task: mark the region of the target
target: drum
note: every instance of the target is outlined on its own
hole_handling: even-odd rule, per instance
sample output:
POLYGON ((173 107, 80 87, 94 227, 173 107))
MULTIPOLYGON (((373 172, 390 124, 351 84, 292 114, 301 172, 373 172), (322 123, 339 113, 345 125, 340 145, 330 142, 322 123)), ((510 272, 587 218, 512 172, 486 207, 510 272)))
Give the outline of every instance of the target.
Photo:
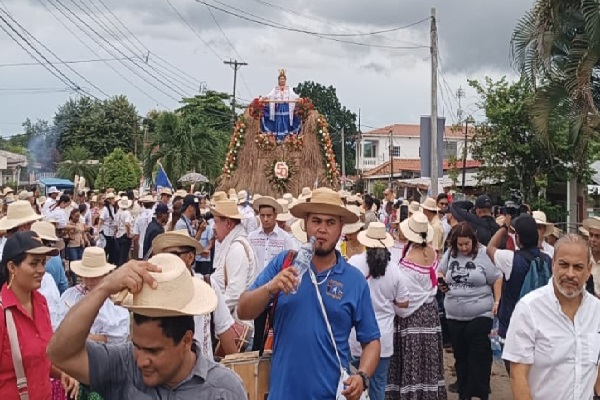
POLYGON ((252 352, 229 355, 224 358, 221 362, 224 366, 232 370, 238 374, 242 380, 246 390, 247 394, 249 400, 266 400, 269 392, 269 384, 271 361, 271 352, 266 352, 259 359, 259 352, 252 352))

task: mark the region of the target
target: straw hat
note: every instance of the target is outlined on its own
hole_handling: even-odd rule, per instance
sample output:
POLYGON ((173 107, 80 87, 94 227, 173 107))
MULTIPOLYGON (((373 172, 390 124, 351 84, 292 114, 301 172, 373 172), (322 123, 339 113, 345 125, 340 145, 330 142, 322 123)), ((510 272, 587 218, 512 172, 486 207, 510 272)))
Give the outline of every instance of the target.
POLYGON ((105 275, 117 267, 115 265, 107 263, 105 253, 102 248, 93 246, 94 247, 88 247, 84 249, 82 259, 78 261, 71 261, 70 266, 71 270, 77 275, 81 277, 90 278, 100 277, 105 275))
POLYGON ((294 198, 292 194, 290 193, 286 193, 283 195, 283 199, 287 201, 288 204, 292 204, 292 203, 294 200, 294 198))
POLYGON ((547 222, 547 218, 545 213, 542 211, 537 210, 539 211, 533 211, 532 215, 537 224, 537 225, 541 225, 545 226, 544 237, 549 235, 553 233, 554 228, 554 224, 547 222))
POLYGON ((312 193, 309 187, 304 187, 301 192, 300 196, 297 198, 302 201, 306 201, 306 199, 308 199, 312 197, 312 193))
POLYGON ((3 191, 3 195, 6 196, 11 193, 14 193, 14 190, 11 188, 9 187, 5 187, 3 191))
POLYGON ((307 242, 308 240, 307 234, 305 228, 305 224, 303 219, 299 219, 291 225, 291 230, 293 235, 297 240, 303 244, 307 242))
POLYGON ((228 194, 228 197, 235 196, 236 196, 236 189, 234 188, 230 188, 227 194, 228 194))
POLYGON ((46 201, 48 199, 44 196, 40 196, 40 197, 36 199, 36 203, 38 206, 42 206, 46 201))
POLYGON ((92 196, 90 201, 95 203, 96 202, 98 201, 98 196, 96 195, 94 195, 92 196))
POLYGON ((583 227, 579 227, 578 230, 582 236, 586 237, 584 238, 589 238, 589 231, 583 227))
POLYGON ((16 227, 37 221, 42 219, 42 216, 36 213, 29 202, 25 200, 17 200, 8 205, 7 215, 0 220, 0 230, 4 231, 12 229, 16 227))
POLYGON ((237 206, 234 202, 227 200, 223 201, 217 201, 214 206, 211 206, 211 212, 216 216, 218 216, 232 219, 241 220, 245 218, 244 216, 240 214, 237 206))
POLYGON ((172 196, 173 194, 171 189, 167 188, 161 188, 159 192, 159 196, 163 195, 172 196))
POLYGON ((238 200, 237 194, 235 194, 230 196, 229 197, 229 201, 230 201, 236 204, 236 205, 240 202, 238 200))
POLYGON ((418 202, 414 201, 411 201, 408 208, 409 215, 420 211, 420 205, 418 202))
POLYGON ((38 221, 32 224, 31 229, 34 232, 43 240, 54 242, 54 246, 60 251, 64 250, 65 245, 64 241, 56 236, 56 231, 55 226, 51 223, 47 221, 38 221))
POLYGON ((107 200, 113 199, 115 198, 115 194, 112 192, 108 192, 110 193, 106 193, 104 197, 106 201, 107 200))
MULTIPOLYGON (((60 193, 56 186, 50 186, 46 192, 47 195, 50 195, 56 193, 60 193)), ((9 188, 7 188, 6 188, 3 193, 4 194, 6 195, 7 193, 6 191, 9 189, 10 189, 11 192, 13 190, 9 188)))
POLYGON ((17 198, 12 194, 14 193, 9 193, 9 194, 5 196, 4 200, 5 204, 10 204, 17 200, 17 198))
POLYGON ((289 211, 289 204, 287 200, 285 199, 277 199, 277 203, 281 206, 282 210, 281 212, 277 214, 276 220, 279 222, 286 222, 294 218, 289 211))
POLYGON ((18 200, 26 200, 34 196, 33 192, 32 192, 24 190, 18 193, 18 200))
POLYGON ((279 214, 283 212, 282 206, 279 204, 275 198, 268 196, 264 196, 254 202, 253 206, 254 210, 258 213, 261 206, 267 206, 272 207, 275 211, 276 214, 279 214))
POLYGON ((119 208, 124 209, 129 209, 132 205, 132 201, 130 200, 126 197, 121 197, 121 198, 118 203, 119 208))
POLYGON ((227 194, 225 192, 221 191, 218 191, 214 193, 211 198, 211 203, 214 205, 216 202, 228 200, 227 194))
POLYGON ((439 211, 439 207, 438 209, 435 199, 428 197, 420 206, 422 209, 434 212, 438 212, 439 211))
POLYGON ((359 233, 357 238, 360 243, 364 246, 368 248, 391 248, 394 244, 394 239, 390 234, 386 232, 386 228, 384 224, 380 222, 372 222, 366 230, 359 233))
POLYGON ((344 207, 342 201, 337 192, 334 191, 328 188, 322 187, 313 191, 311 195, 311 202, 307 203, 302 203, 294 206, 291 210, 292 215, 297 218, 304 219, 308 214, 313 213, 331 215, 342 217, 344 223, 352 223, 357 222, 359 218, 356 214, 344 207))
MULTIPOLYGON (((359 221, 356 222, 351 224, 345 224, 342 229, 342 235, 346 235, 358 232, 360 230, 364 227, 364 223, 359 220, 359 221)), ((360 218, 360 212, 361 214, 360 207, 359 207, 355 205, 349 205, 345 207, 355 214, 360 218)))
POLYGON ((188 194, 187 191, 183 190, 184 189, 180 189, 175 192, 174 196, 183 197, 184 197, 188 194))
POLYGON ((166 317, 190 315, 206 315, 215 310, 217 305, 217 297, 214 290, 201 279, 192 277, 184 263, 179 257, 171 254, 157 254, 147 261, 161 268, 161 272, 149 272, 157 282, 156 290, 145 284, 140 292, 135 294, 130 294, 123 300, 121 305, 134 313, 150 317, 166 317))
POLYGON ((254 202, 262 197, 263 196, 257 193, 255 193, 252 197, 251 201, 250 199, 250 204, 253 204, 254 202))
POLYGON ((237 193, 238 203, 239 204, 243 204, 246 200, 248 196, 248 195, 247 191, 243 190, 237 193))
POLYGON ((424 240, 421 234, 426 233, 425 241, 428 243, 432 241, 434 232, 432 227, 429 223, 427 218, 421 211, 416 211, 407 219, 400 224, 401 231, 406 238, 408 240, 415 243, 422 243, 424 240))
POLYGON ((183 230, 170 231, 159 235, 152 241, 152 248, 153 254, 163 253, 165 249, 172 247, 191 247, 195 249, 197 254, 205 250, 202 245, 196 240, 190 236, 187 230, 183 229, 183 230))
POLYGON ((562 230, 558 228, 556 226, 553 228, 553 232, 548 236, 553 236, 557 239, 559 239, 561 238, 563 234, 562 230))
POLYGON ((593 216, 595 217, 586 218, 583 222, 583 228, 587 231, 589 236, 589 230, 592 229, 600 230, 600 217, 593 216))
POLYGON ((144 203, 147 204, 155 203, 156 201, 153 196, 149 195, 145 195, 141 197, 140 202, 144 204, 144 203))

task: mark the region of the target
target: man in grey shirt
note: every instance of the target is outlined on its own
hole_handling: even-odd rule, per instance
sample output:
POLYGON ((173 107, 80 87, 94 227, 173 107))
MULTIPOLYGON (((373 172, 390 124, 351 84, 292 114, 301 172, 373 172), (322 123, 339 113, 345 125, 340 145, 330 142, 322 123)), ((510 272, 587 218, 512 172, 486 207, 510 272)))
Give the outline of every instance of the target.
MULTIPOLYGON (((147 262, 131 261, 109 275, 70 310, 48 345, 48 354, 53 364, 107 399, 189 399, 242 400, 248 397, 240 379, 235 373, 203 357, 194 339, 194 315, 205 315, 216 308, 216 296, 213 290, 201 280, 193 279, 178 256, 167 254, 158 254, 147 262), (131 343, 115 346, 86 341, 90 329, 100 309, 109 296, 120 293, 125 290, 131 293, 122 303, 133 312, 131 343)), ((106 268, 101 261, 97 268, 106 268)))

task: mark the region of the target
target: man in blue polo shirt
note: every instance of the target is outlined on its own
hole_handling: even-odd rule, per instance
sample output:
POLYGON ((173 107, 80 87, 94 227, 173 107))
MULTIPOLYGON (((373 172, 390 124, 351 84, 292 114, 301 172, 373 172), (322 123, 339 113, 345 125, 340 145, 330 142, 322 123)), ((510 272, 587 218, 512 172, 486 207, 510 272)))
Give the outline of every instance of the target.
MULTIPOLYGON (((340 368, 315 289, 308 272, 304 276, 295 294, 290 294, 298 282, 296 268, 281 269, 287 252, 283 252, 270 262, 240 299, 238 307, 238 316, 242 319, 252 319, 260 315, 272 300, 278 296, 274 321, 274 344, 270 378, 269 399, 331 399, 335 397, 340 377, 340 368)), ((320 188, 313 191, 311 202, 296 205, 290 212, 297 218, 304 219, 308 237, 316 237, 315 253, 311 264, 330 324, 343 367, 348 371, 349 339, 351 329, 355 327, 357 339, 364 346, 358 372, 344 381, 345 389, 342 393, 349 400, 357 400, 368 387, 370 377, 378 365, 380 353, 380 334, 370 298, 369 288, 365 279, 356 268, 351 267, 335 249, 344 223, 354 223, 358 219, 356 215, 344 207, 338 194, 329 188, 320 188)))

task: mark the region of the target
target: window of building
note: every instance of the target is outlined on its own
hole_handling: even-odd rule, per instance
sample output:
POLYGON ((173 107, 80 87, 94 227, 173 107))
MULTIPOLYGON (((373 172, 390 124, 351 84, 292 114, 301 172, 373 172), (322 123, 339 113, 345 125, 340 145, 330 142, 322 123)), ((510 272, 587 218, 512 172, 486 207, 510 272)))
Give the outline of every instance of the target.
POLYGON ((376 158, 377 156, 377 142, 365 141, 363 147, 363 157, 366 158, 376 158))
POLYGON ((399 146, 393 146, 392 151, 392 155, 394 158, 398 158, 401 157, 401 147, 399 146))
POLYGON ((457 146, 457 142, 454 142, 444 141, 443 154, 443 159, 447 160, 452 158, 456 158, 458 150, 457 146))

